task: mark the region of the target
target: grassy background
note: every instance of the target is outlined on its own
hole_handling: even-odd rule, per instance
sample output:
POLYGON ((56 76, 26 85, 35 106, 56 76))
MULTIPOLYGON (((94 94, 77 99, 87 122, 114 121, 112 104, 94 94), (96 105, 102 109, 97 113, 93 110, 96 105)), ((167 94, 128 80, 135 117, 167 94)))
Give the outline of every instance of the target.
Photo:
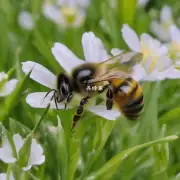
MULTIPOLYGON (((139 180, 150 179, 154 180, 159 179, 179 179, 174 177, 180 172, 180 139, 168 144, 173 138, 156 141, 162 138, 171 135, 179 135, 180 131, 180 106, 179 80, 167 80, 160 83, 146 83, 142 84, 145 96, 145 109, 139 121, 135 123, 127 121, 124 117, 120 117, 117 121, 108 121, 87 112, 73 134, 71 132, 71 125, 72 115, 75 111, 75 109, 63 111, 49 110, 43 121, 34 135, 43 147, 46 158, 46 162, 39 167, 35 167, 27 173, 23 173, 19 168, 13 166, 13 171, 16 172, 17 179, 65 180, 76 179, 103 179, 124 180, 135 179, 139 180), (57 134, 48 128, 53 126, 52 125, 57 127, 57 134), (144 146, 136 146, 140 144, 144 144, 144 146), (151 148, 144 148, 151 146, 151 148)), ((131 25, 136 31, 139 34, 143 32, 149 32, 149 24, 153 15, 158 17, 160 9, 166 4, 172 7, 178 24, 178 18, 180 14, 180 2, 177 0, 162 0, 160 1, 152 0, 143 8, 136 8, 136 0, 118 0, 115 9, 110 8, 109 0, 93 0, 87 10, 87 16, 84 24, 82 27, 75 29, 70 28, 65 30, 44 18, 42 14, 42 0, 0 0, 0 71, 8 72, 12 67, 16 68, 11 77, 16 77, 20 82, 15 92, 7 98, 0 98, 0 114, 1 120, 11 134, 18 133, 25 137, 34 127, 36 123, 41 117, 45 110, 32 108, 25 102, 25 98, 28 93, 47 90, 46 88, 29 79, 22 73, 21 66, 21 62, 31 60, 39 62, 56 74, 63 70, 58 65, 51 52, 51 48, 54 42, 61 42, 68 46, 74 53, 83 59, 83 54, 81 44, 81 38, 84 31, 92 31, 99 37, 100 37, 108 50, 114 47, 127 48, 121 37, 120 29, 122 24, 127 23, 131 25), (18 13, 23 10, 28 10, 36 21, 36 27, 31 31, 23 30, 18 24, 18 13), (103 18, 107 26, 103 28, 98 24, 103 18)), ((1 162, 0 172, 5 172, 8 166, 1 162)))

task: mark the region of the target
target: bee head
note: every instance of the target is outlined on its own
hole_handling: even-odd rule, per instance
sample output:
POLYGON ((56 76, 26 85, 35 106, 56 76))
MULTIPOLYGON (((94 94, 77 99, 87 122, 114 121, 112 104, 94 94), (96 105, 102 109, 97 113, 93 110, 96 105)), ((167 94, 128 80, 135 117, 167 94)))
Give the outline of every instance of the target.
POLYGON ((68 76, 62 73, 58 75, 57 79, 57 83, 58 97, 59 95, 58 100, 59 102, 64 100, 67 99, 68 95, 72 93, 72 87, 70 79, 68 76))

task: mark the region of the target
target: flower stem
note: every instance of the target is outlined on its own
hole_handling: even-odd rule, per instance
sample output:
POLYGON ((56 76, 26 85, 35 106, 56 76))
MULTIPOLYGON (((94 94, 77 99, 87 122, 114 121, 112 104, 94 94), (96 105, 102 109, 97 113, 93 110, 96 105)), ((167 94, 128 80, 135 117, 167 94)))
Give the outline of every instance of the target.
POLYGON ((41 118, 40 119, 37 123, 32 131, 32 133, 34 133, 40 125, 47 113, 50 107, 50 103, 49 103, 41 118))

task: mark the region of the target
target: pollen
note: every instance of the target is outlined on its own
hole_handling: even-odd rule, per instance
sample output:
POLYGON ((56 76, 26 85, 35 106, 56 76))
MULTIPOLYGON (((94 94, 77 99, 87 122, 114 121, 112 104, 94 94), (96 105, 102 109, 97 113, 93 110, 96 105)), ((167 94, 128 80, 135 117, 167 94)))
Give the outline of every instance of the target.
POLYGON ((102 85, 101 87, 100 85, 98 88, 99 91, 102 91, 103 89, 102 85))
POLYGON ((87 86, 86 90, 89 91, 91 91, 91 86, 87 86))
POLYGON ((97 86, 93 86, 92 89, 94 91, 96 91, 97 90, 97 86))

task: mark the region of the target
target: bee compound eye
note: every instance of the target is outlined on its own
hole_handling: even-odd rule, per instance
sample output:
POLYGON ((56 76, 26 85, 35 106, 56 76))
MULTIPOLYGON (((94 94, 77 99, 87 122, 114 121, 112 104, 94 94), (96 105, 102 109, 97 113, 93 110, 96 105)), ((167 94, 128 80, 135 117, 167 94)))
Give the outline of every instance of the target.
POLYGON ((62 83, 61 87, 60 88, 60 89, 62 96, 67 96, 69 93, 70 89, 69 84, 65 83, 62 83))

